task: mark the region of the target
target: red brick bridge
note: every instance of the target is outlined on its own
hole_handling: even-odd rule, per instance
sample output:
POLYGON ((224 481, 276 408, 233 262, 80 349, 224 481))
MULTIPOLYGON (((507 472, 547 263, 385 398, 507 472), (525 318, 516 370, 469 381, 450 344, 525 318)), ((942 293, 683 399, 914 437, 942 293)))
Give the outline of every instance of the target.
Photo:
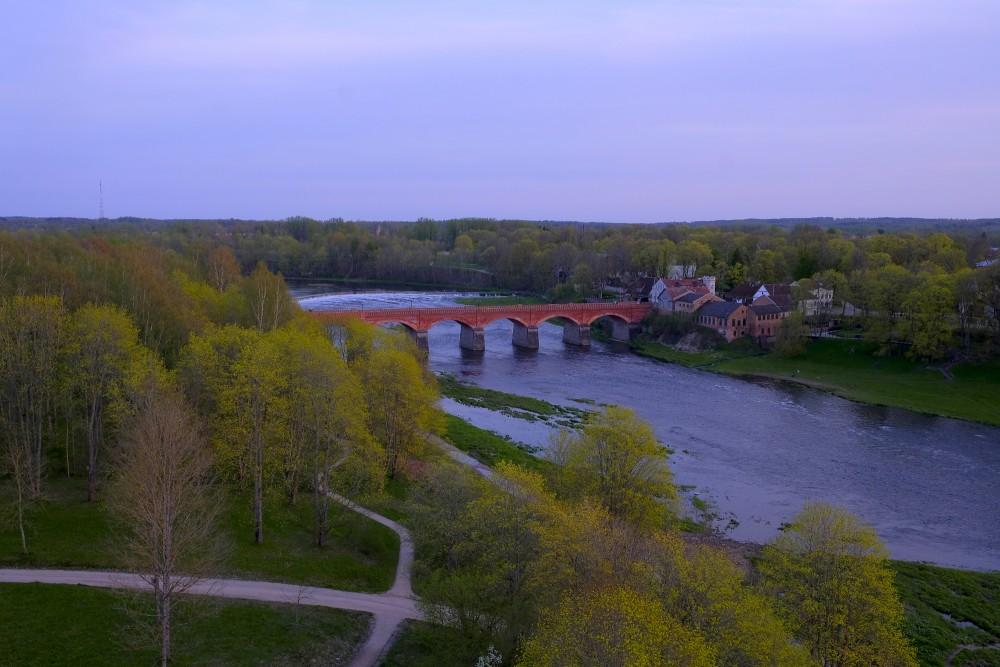
POLYGON ((590 325, 599 318, 608 317, 612 320, 614 340, 626 341, 638 328, 639 322, 652 310, 652 303, 619 302, 613 303, 563 304, 413 308, 364 309, 314 312, 314 316, 331 323, 347 317, 356 317, 370 324, 377 325, 392 323, 400 324, 410 332, 421 349, 427 349, 427 332, 432 326, 445 321, 455 321, 461 325, 460 346, 469 350, 480 351, 485 349, 484 327, 495 321, 507 318, 513 322, 513 345, 538 350, 538 325, 550 318, 564 319, 563 340, 568 344, 586 346, 590 345, 590 325))

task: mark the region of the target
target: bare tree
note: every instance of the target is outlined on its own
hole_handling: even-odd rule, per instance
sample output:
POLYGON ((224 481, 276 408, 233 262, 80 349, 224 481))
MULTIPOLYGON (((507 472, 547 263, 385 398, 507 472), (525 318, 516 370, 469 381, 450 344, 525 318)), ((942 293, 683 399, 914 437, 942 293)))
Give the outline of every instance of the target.
POLYGON ((171 651, 171 614, 179 596, 196 584, 221 559, 221 550, 215 529, 221 505, 210 477, 212 454, 195 414, 177 393, 156 388, 141 398, 134 418, 122 433, 122 454, 109 503, 118 526, 116 534, 127 566, 151 585, 155 597, 157 638, 161 649, 162 666, 169 663, 171 651))

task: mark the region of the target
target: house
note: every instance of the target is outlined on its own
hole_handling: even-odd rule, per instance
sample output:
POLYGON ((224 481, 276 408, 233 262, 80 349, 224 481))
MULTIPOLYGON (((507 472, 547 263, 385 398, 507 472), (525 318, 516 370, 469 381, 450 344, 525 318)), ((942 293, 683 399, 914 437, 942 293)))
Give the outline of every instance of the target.
POLYGON ((768 297, 781 307, 790 307, 792 302, 790 285, 782 283, 770 283, 754 282, 739 285, 729 292, 725 297, 727 301, 749 305, 762 296, 768 297))
POLYGON ((724 336, 727 342, 731 341, 748 334, 748 305, 720 300, 706 302, 697 310, 694 317, 696 322, 701 325, 712 329, 724 336))
POLYGON ((642 276, 633 287, 637 302, 651 302, 651 292, 654 286, 659 280, 658 278, 647 276, 642 276))
POLYGON ((807 317, 830 313, 832 309, 833 297, 833 290, 811 280, 795 281, 789 286, 793 289, 800 311, 807 317))
POLYGON ((714 288, 715 280, 714 276, 705 276, 699 279, 691 278, 672 279, 668 278, 662 278, 655 282, 650 291, 649 301, 653 303, 659 311, 666 313, 675 313, 675 300, 691 291, 700 295, 714 294, 714 288))
POLYGON ((702 293, 690 291, 673 300, 673 312, 677 314, 692 314, 700 308, 704 304, 713 301, 723 301, 720 297, 710 293, 702 293))
POLYGON ((783 308, 776 304, 774 300, 766 296, 761 296, 752 303, 748 309, 749 335, 763 345, 774 341, 782 320, 788 317, 791 311, 783 308))

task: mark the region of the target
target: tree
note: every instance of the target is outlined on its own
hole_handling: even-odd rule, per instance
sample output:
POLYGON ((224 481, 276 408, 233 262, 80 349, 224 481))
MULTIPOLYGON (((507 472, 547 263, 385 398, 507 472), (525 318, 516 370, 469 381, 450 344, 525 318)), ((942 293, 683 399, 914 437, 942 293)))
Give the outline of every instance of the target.
POLYGON ((157 629, 162 665, 167 666, 171 656, 171 618, 178 596, 188 590, 213 568, 221 554, 216 536, 216 524, 222 505, 211 482, 212 453, 203 435, 201 425, 193 411, 176 392, 155 388, 143 398, 136 413, 122 433, 122 452, 110 498, 111 515, 116 525, 116 534, 125 564, 152 587, 155 601, 157 629))
POLYGON ((87 438, 87 485, 88 502, 96 499, 102 452, 107 438, 121 422, 128 410, 132 394, 147 373, 158 371, 158 365, 151 353, 139 343, 139 332, 127 313, 117 307, 86 304, 72 315, 69 321, 66 364, 71 385, 85 419, 87 438))
POLYGON ((436 404, 438 393, 432 376, 428 376, 415 356, 413 342, 403 338, 404 334, 377 329, 369 329, 364 336, 364 346, 360 349, 348 340, 347 347, 353 357, 350 365, 360 377, 368 403, 368 426, 371 433, 385 450, 384 471, 390 479, 394 477, 411 452, 419 446, 426 431, 434 431, 437 427, 436 404))
POLYGON ((222 463, 241 485, 252 487, 252 509, 255 543, 263 543, 264 510, 265 491, 278 482, 282 444, 287 442, 287 375, 282 356, 273 336, 234 325, 208 332, 205 336, 193 335, 180 360, 180 374, 187 390, 202 413, 211 417, 213 436, 222 463))
MULTIPOLYGON (((41 482, 43 475, 43 447, 54 417, 59 357, 66 314, 61 301, 55 297, 31 296, 16 296, 0 303, 0 433, 5 446, 7 463, 15 470, 15 481, 26 486, 17 490, 17 498, 35 500, 41 498, 41 482)), ((18 501, 18 514, 23 518, 23 504, 18 501)))
POLYGON ((384 455, 368 430, 364 393, 359 380, 349 369, 334 344, 319 329, 297 325, 276 331, 288 378, 288 437, 283 458, 286 494, 293 505, 303 478, 307 478, 312 491, 316 546, 325 547, 330 528, 328 519, 331 501, 327 492, 334 489, 349 496, 379 488, 384 478, 381 462, 384 455))
POLYGON ((610 406, 591 416, 580 433, 562 432, 549 447, 548 456, 554 462, 553 486, 557 493, 566 497, 592 496, 612 515, 648 527, 662 526, 672 515, 672 501, 676 499, 676 491, 666 459, 666 450, 657 440, 650 426, 630 410, 617 406, 610 406))
POLYGON ((219 245, 208 255, 207 262, 208 283, 219 293, 225 292, 230 286, 238 283, 241 278, 240 268, 233 252, 228 246, 219 245))
POLYGON ((913 651, 902 634, 903 609, 893 585, 893 576, 888 561, 888 555, 873 529, 843 508, 816 502, 806 504, 787 529, 766 547, 758 566, 763 578, 763 587, 778 601, 783 616, 795 635, 822 664, 839 667, 886 666, 910 666, 916 664, 913 651))
POLYGON ((816 664, 806 649, 793 640, 788 630, 778 617, 771 601, 744 584, 745 575, 725 553, 704 545, 686 547, 677 535, 656 535, 655 567, 658 594, 666 610, 688 626, 697 628, 713 648, 718 664, 746 667, 794 667, 816 664))
POLYGON ((957 288, 955 282, 950 276, 940 273, 927 273, 920 276, 920 283, 909 295, 904 306, 909 315, 906 329, 911 345, 908 355, 914 358, 928 360, 936 360, 945 356, 952 338, 952 326, 949 321, 949 316, 957 310, 957 288))
POLYGON ((801 311, 796 309, 782 319, 777 329, 774 347, 775 354, 782 356, 795 356, 805 352, 806 344, 806 336, 808 332, 808 326, 805 322, 801 311))
POLYGON ((289 295, 284 281, 280 275, 272 274, 261 261, 244 283, 244 289, 251 316, 251 324, 261 332, 269 332, 290 321, 295 313, 296 305, 289 295))
POLYGON ((668 614, 654 597, 622 586, 568 594, 557 607, 544 615, 535 634, 527 642, 517 664, 528 666, 560 666, 655 665, 667 667, 708 667, 715 664, 711 647, 696 633, 668 614))

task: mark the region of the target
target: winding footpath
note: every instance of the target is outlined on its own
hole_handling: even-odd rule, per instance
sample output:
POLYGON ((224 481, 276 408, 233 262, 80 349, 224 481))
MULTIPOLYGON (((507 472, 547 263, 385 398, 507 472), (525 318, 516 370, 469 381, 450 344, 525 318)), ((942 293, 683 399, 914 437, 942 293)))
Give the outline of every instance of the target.
MULTIPOLYGON (((186 593, 250 600, 319 606, 369 613, 374 616, 372 631, 351 662, 349 667, 370 667, 378 664, 394 640, 402 622, 407 619, 422 619, 412 588, 411 576, 414 553, 413 543, 408 530, 399 524, 334 493, 327 494, 346 507, 388 527, 400 536, 400 550, 394 583, 386 593, 373 594, 281 583, 227 579, 203 579, 190 588, 186 593)), ((138 575, 122 572, 40 569, 6 569, 0 569, 0 583, 35 583, 81 585, 105 588, 132 589, 149 589, 150 585, 138 575)))
MULTIPOLYGON (((414 558, 414 546, 409 531, 400 524, 355 503, 349 499, 332 492, 327 492, 328 496, 349 509, 383 525, 396 532, 400 540, 400 549, 394 583, 386 593, 373 594, 273 582, 226 579, 203 579, 185 592, 194 594, 273 602, 320 606, 373 614, 372 631, 348 667, 371 667, 378 665, 396 638, 402 622, 407 619, 424 620, 412 588, 412 569, 414 558)), ((106 588, 131 589, 149 589, 150 585, 138 575, 122 572, 74 570, 0 568, 0 583, 33 583, 83 585, 106 588)), ((424 435, 431 443, 444 450, 451 458, 487 478, 492 478, 492 469, 437 436, 429 433, 424 435)))

